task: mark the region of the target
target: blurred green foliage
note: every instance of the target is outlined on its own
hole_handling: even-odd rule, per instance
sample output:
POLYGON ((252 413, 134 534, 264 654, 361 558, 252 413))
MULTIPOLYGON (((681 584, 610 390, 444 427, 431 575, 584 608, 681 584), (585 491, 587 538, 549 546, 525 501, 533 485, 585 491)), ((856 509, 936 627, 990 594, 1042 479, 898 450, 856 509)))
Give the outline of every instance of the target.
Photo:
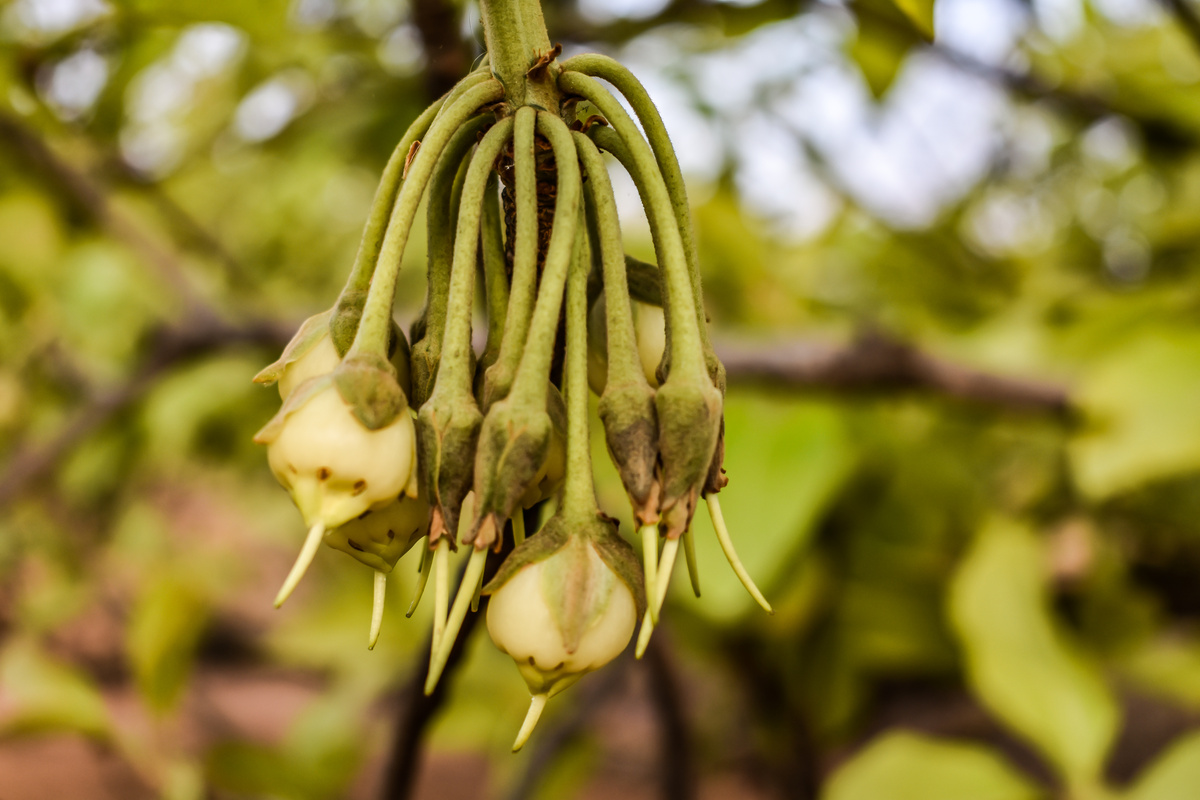
MULTIPOLYGON (((619 7, 554 0, 545 6, 552 37, 624 57, 659 95, 690 175, 708 301, 718 342, 843 344, 862 330, 884 330, 954 364, 1064 385, 1072 412, 1015 410, 885 387, 866 395, 818 384, 746 387, 731 370, 724 509, 745 564, 778 610, 764 618, 724 566, 704 512, 695 525, 703 598, 678 579, 667 629, 699 780, 742 779, 749 796, 866 800, 1187 799, 1200 783, 1200 576, 1200 45, 1173 14, 1149 3, 873 0, 841 4, 682 1, 619 7), (983 123, 954 130, 953 106, 973 107, 983 123)), ((419 27, 418 0, 211 2, 14 0, 0 8, 0 737, 79 735, 118 756, 136 779, 127 797, 315 798, 366 797, 387 758, 399 693, 420 657, 429 608, 403 619, 417 571, 413 553, 396 568, 380 647, 364 649, 370 581, 350 560, 323 551, 293 605, 274 615, 269 602, 301 535, 299 519, 250 439, 278 402, 249 379, 277 354, 276 339, 217 335, 194 349, 163 349, 201 307, 233 325, 264 322, 283 331, 331 303, 349 268, 378 174, 408 122, 477 55, 477 35, 419 27), (434 35, 462 50, 424 52, 434 35)), ((533 762, 505 753, 526 694, 509 662, 478 635, 427 738, 434 754, 467 754, 487 765, 485 794, 504 796, 533 762)), ((579 795, 615 771, 613 751, 657 781, 651 716, 655 703, 635 692, 549 754, 539 796, 579 795)), ((401 274, 397 315, 406 325, 423 305, 423 230, 416 230, 401 274)), ((617 518, 628 513, 597 433, 594 450, 602 505, 617 518)), ((648 257, 649 233, 629 203, 627 248, 648 257)), ((546 724, 574 731, 568 694, 546 724)), ((1193 0, 1177 0, 1176 14, 1200 16, 1193 0)), ((455 20, 472 9, 432 0, 455 20)))

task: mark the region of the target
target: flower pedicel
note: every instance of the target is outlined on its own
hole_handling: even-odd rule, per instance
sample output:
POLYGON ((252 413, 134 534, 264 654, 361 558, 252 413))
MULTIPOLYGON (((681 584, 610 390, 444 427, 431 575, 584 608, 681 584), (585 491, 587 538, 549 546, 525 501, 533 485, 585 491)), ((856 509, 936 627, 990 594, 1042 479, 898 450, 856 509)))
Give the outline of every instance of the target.
POLYGON ((420 581, 409 614, 433 575, 434 632, 426 692, 434 690, 465 616, 488 594, 488 630, 497 646, 514 657, 533 697, 514 750, 527 740, 547 699, 621 653, 642 618, 636 651, 640 658, 657 623, 681 542, 696 594, 699 588, 690 527, 699 498, 705 498, 726 557, 753 597, 771 611, 735 555, 716 496, 724 485, 724 370, 709 340, 690 213, 677 160, 657 111, 638 80, 616 60, 592 54, 561 61, 549 41, 537 0, 481 0, 481 13, 488 53, 482 64, 418 117, 398 144, 384 171, 349 279, 333 308, 306 321, 280 358, 256 380, 279 383, 283 407, 255 438, 268 446, 268 461, 309 525, 309 534, 276 602, 284 602, 324 541, 375 570, 375 597, 369 645, 379 636, 386 576, 403 554, 424 538, 420 581), (608 449, 629 499, 640 540, 642 561, 596 504, 588 445, 589 316, 594 322, 592 377, 608 449), (408 344, 392 320, 397 274, 419 205, 428 196, 427 301, 408 344), (626 257, 602 151, 618 159, 634 179, 651 225, 657 266, 626 257), (636 332, 632 300, 662 308, 661 357, 651 376, 643 365, 660 344, 636 332), (481 252, 488 342, 478 358, 472 347, 473 296, 481 252), (526 537, 523 510, 556 496, 557 511, 526 537), (465 572, 451 604, 448 559, 461 543, 469 549, 465 572), (635 120, 597 78, 611 83, 634 111, 635 120), (494 577, 483 586, 488 558, 498 560, 494 577))

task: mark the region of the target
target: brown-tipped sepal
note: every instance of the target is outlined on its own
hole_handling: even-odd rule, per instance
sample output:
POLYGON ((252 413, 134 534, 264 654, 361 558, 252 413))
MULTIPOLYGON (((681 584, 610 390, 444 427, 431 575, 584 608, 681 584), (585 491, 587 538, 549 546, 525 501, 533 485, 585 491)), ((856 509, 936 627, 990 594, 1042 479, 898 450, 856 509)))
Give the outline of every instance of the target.
POLYGON ((430 531, 431 544, 448 531, 452 547, 457 533, 462 503, 472 486, 476 453, 483 417, 471 394, 436 393, 419 409, 417 421, 417 444, 424 487, 433 510, 433 524, 430 531))
POLYGON ((659 434, 654 390, 645 382, 632 382, 622 385, 607 385, 598 405, 599 414, 605 433, 607 448, 633 507, 637 527, 657 523, 661 490, 657 472, 659 434))
POLYGON ((516 402, 510 397, 493 405, 483 422, 475 462, 476 520, 465 540, 474 542, 481 534, 485 539, 475 543, 480 548, 490 546, 498 540, 497 533, 516 510, 522 506, 522 500, 543 474, 550 453, 553 423, 546 409, 516 402))
POLYGON ((660 509, 667 536, 674 538, 680 536, 690 524, 699 495, 704 488, 719 438, 722 410, 721 393, 706 379, 687 381, 672 376, 656 391, 655 400, 659 426, 659 449, 661 464, 662 495, 660 509))

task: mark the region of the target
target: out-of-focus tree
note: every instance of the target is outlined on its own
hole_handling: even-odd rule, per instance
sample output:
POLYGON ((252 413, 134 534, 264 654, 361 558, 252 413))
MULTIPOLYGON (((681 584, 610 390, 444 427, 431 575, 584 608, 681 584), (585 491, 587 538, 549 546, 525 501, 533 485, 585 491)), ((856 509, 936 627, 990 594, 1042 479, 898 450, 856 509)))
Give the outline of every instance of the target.
MULTIPOLYGON (((704 599, 677 580, 670 617, 643 663, 629 658, 583 682, 521 757, 505 752, 526 695, 507 659, 470 637, 431 699, 418 690, 426 626, 401 614, 417 578, 413 555, 399 566, 380 647, 363 648, 367 579, 345 559, 324 552, 288 610, 274 614, 270 601, 293 551, 297 519, 250 437, 273 414, 277 398, 249 382, 306 316, 329 306, 349 268, 379 173, 407 124, 482 54, 474 5, 445 0, 127 0, 12 0, 0 9, 0 787, 3 797, 219 798, 705 796, 863 800, 1033 798, 1183 800, 1200 786, 1200 173, 1200 6, 1192 0, 864 0, 847 4, 765 0, 553 0, 544 6, 550 33, 567 51, 611 51, 638 73, 662 110, 689 182, 714 335, 729 372, 726 513, 747 566, 778 611, 760 618, 732 574, 706 568, 722 559, 713 536, 696 536, 704 599)), ((615 172, 629 249, 649 259, 651 240, 630 182, 615 172)), ((407 325, 424 298, 423 249, 406 253, 396 315, 407 325)), ((626 510, 617 476, 596 457, 603 506, 616 517, 626 510)))

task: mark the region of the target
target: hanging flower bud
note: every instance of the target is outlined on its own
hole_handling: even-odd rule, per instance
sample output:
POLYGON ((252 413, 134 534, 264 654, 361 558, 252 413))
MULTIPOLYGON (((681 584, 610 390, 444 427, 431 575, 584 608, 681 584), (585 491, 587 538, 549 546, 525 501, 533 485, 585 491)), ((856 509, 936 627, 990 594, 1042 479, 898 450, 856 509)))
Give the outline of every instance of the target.
POLYGON ((300 555, 275 603, 282 604, 311 562, 325 530, 338 527, 371 509, 386 506, 401 494, 417 495, 415 434, 404 393, 395 381, 393 368, 381 358, 364 356, 344 361, 334 372, 305 381, 290 395, 279 412, 256 436, 254 441, 268 445, 268 461, 278 480, 291 494, 310 530, 300 555))
MULTIPOLYGON (((350 292, 333 308, 307 319, 290 341, 277 361, 266 367, 255 376, 254 382, 266 385, 277 383, 282 400, 286 400, 293 390, 308 379, 333 372, 352 342, 362 311, 365 294, 361 292, 350 292)), ((408 343, 399 327, 393 324, 388 347, 389 361, 396 370, 396 381, 408 396, 410 382, 410 351, 408 343)))
POLYGON ((530 734, 547 699, 569 687, 587 673, 607 664, 625 649, 644 606, 640 568, 631 548, 616 534, 614 522, 598 515, 591 524, 573 525, 557 514, 510 555, 495 578, 482 590, 491 596, 487 612, 488 633, 498 648, 513 658, 533 697, 530 710, 513 749, 518 751, 530 734))
MULTIPOLYGON (((658 381, 656 372, 662 360, 666 342, 664 313, 661 307, 632 299, 631 304, 640 366, 650 386, 657 387, 658 381)), ((608 367, 607 358, 606 291, 602 291, 598 299, 589 312, 588 327, 588 387, 598 396, 602 394, 606 384, 608 367)))
POLYGON ((367 566, 384 573, 390 573, 398 561, 429 531, 429 506, 421 496, 413 497, 404 494, 382 507, 368 511, 325 534, 324 539, 326 545, 343 552, 367 566))
POLYGON ((660 509, 667 536, 674 538, 680 537, 690 524, 700 492, 704 489, 720 433, 722 414, 722 395, 703 373, 692 381, 673 375, 656 391, 655 399, 659 428, 659 449, 662 466, 661 474, 662 490, 660 509))

